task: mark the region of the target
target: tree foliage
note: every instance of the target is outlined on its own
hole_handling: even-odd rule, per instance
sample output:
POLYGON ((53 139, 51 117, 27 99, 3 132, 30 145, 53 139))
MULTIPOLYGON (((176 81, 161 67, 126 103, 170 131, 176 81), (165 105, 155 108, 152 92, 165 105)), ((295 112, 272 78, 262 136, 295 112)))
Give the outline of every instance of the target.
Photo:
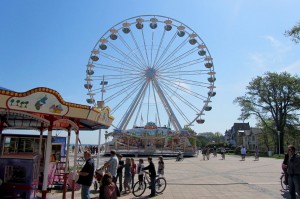
POLYGON ((234 103, 238 103, 242 108, 244 112, 244 116, 248 118, 254 115, 256 117, 262 122, 265 127, 273 130, 276 135, 278 130, 280 133, 280 144, 281 148, 280 151, 283 151, 283 148, 285 128, 288 123, 293 123, 298 116, 299 111, 300 107, 300 79, 296 76, 292 76, 286 72, 279 73, 266 72, 264 76, 259 76, 252 80, 246 88, 246 92, 244 96, 238 97, 234 100, 234 103), (270 119, 274 121, 275 127, 270 125, 270 123, 266 120, 270 120, 270 119))
POLYGON ((285 35, 289 37, 291 37, 292 41, 296 42, 294 43, 299 43, 300 41, 300 22, 299 22, 289 30, 287 31, 285 31, 285 35))
POLYGON ((219 132, 214 133, 212 132, 206 132, 204 133, 199 133, 197 136, 197 146, 205 147, 206 146, 211 143, 223 143, 225 138, 224 139, 224 135, 223 135, 219 132))

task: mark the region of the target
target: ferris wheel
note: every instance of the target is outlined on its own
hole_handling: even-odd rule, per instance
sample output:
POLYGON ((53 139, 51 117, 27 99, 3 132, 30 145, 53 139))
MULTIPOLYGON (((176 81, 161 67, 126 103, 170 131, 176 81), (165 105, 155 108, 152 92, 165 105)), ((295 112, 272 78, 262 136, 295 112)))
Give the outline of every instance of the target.
POLYGON ((115 118, 113 125, 116 129, 123 130, 136 126, 140 126, 149 122, 155 122, 157 126, 167 126, 177 131, 182 131, 184 126, 190 126, 196 123, 200 124, 205 122, 204 116, 206 111, 211 111, 211 98, 216 95, 214 82, 216 81, 213 60, 208 49, 203 40, 199 37, 197 33, 183 23, 173 18, 157 15, 142 15, 127 19, 113 26, 100 37, 91 52, 87 66, 85 82, 84 86, 88 91, 87 93, 88 97, 87 102, 97 107, 104 102, 111 109, 111 113, 115 118))

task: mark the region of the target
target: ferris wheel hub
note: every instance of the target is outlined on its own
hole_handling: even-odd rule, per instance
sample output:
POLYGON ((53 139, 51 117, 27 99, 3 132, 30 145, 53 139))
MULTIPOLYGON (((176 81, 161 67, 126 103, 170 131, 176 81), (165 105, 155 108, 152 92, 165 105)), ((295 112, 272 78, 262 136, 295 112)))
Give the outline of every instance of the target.
POLYGON ((148 67, 145 71, 145 75, 148 80, 151 80, 155 78, 157 70, 156 72, 156 69, 148 67))

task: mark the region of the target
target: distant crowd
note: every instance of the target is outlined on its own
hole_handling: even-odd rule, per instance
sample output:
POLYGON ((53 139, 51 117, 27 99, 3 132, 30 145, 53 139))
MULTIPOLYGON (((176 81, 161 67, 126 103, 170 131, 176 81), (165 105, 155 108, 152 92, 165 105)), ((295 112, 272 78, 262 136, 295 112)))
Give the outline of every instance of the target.
MULTIPOLYGON (((87 145, 85 146, 79 145, 78 149, 78 153, 82 153, 84 151, 91 151, 89 152, 93 155, 98 154, 98 145, 87 145)), ((100 148, 100 153, 104 151, 104 147, 102 144, 100 148)), ((73 144, 72 149, 72 153, 76 152, 75 151, 75 147, 73 144)))

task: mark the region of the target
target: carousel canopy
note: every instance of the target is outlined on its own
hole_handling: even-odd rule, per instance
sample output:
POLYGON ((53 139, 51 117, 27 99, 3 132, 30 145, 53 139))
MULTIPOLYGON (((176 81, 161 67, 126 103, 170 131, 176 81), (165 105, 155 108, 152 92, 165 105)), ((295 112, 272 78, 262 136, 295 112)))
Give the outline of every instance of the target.
POLYGON ((114 118, 110 114, 110 110, 108 106, 100 110, 94 107, 67 102, 66 103, 58 92, 49 88, 41 87, 24 92, 15 92, 0 86, 0 128, 7 129, 27 129, 46 130, 52 123, 53 129, 65 129, 72 128, 78 130, 90 130, 105 129, 109 128, 114 118))

